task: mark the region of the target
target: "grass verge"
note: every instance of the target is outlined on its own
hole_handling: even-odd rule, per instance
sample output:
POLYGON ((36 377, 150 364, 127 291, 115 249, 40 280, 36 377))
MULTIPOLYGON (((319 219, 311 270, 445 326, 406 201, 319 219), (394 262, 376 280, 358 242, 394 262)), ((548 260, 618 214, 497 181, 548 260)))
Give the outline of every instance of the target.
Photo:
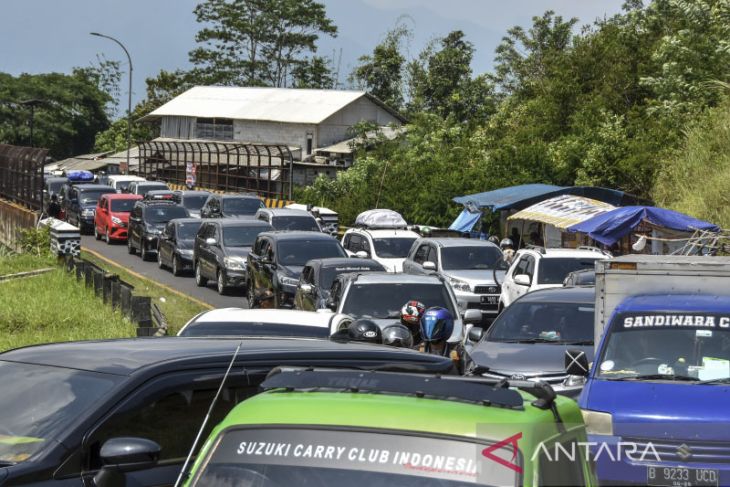
MULTIPOLYGON (((136 336, 136 326, 119 312, 113 311, 111 307, 103 305, 101 299, 96 297, 92 290, 76 282, 73 276, 59 268, 51 272, 38 276, 0 282, 0 351, 32 344, 88 339, 97 339, 136 336)), ((49 266, 49 260, 32 256, 15 256, 0 259, 0 273, 5 273, 27 271, 49 266)))
POLYGON ((5 254, 0 254, 0 276, 22 272, 30 271, 45 268, 56 266, 56 260, 52 257, 39 256, 28 254, 15 254, 7 253, 5 254))
POLYGON ((124 268, 98 258, 92 254, 82 251, 82 257, 111 273, 119 275, 122 280, 134 286, 134 294, 141 296, 150 296, 153 303, 157 304, 164 314, 170 327, 168 333, 173 335, 190 319, 197 314, 213 307, 196 301, 182 294, 177 293, 148 279, 139 277, 129 272, 124 268))

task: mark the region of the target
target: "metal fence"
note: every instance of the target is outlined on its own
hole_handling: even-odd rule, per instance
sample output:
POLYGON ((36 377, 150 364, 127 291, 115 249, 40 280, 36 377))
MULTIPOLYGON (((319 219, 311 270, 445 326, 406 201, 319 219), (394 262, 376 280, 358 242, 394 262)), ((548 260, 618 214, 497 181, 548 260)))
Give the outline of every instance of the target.
POLYGON ((139 144, 139 175, 149 179, 159 179, 169 183, 214 189, 230 192, 255 192, 264 197, 282 199, 291 199, 292 183, 292 154, 288 147, 280 145, 250 144, 230 142, 186 141, 152 141, 139 144))
POLYGON ((43 166, 48 150, 46 149, 0 144, 0 196, 13 202, 21 204, 35 210, 41 210, 43 197, 43 166))

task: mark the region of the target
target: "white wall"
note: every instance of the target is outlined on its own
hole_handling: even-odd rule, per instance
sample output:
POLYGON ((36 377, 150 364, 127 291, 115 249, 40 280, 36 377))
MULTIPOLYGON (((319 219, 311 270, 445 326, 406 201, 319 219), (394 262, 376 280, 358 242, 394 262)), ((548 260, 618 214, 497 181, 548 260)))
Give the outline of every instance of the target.
POLYGON ((317 147, 325 147, 340 142, 349 138, 348 129, 354 125, 364 120, 375 123, 379 126, 384 126, 394 123, 400 125, 400 121, 388 112, 367 98, 363 96, 331 116, 320 124, 317 142, 317 147))
POLYGON ((245 142, 273 144, 279 144, 291 147, 301 147, 304 151, 306 148, 307 134, 310 133, 314 141, 316 141, 316 126, 312 125, 271 122, 239 120, 234 120, 234 140, 245 142))

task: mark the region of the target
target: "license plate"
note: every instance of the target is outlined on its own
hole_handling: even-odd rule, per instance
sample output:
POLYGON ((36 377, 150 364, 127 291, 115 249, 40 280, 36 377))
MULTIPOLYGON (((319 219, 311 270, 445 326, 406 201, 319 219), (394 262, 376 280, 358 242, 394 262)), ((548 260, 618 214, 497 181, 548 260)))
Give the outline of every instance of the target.
POLYGON ((698 487, 711 486, 715 487, 719 485, 719 471, 711 469, 698 469, 682 467, 671 467, 649 466, 647 469, 647 485, 652 486, 685 487, 698 487))
POLYGON ((481 304, 497 305, 499 296, 481 296, 481 304))

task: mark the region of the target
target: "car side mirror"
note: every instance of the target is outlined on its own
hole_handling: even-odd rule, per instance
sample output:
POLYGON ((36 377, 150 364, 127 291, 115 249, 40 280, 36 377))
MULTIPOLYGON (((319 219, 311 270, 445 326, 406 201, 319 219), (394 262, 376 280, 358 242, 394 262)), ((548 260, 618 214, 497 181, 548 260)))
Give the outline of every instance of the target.
POLYGON ((589 372, 589 368, 588 359, 584 351, 577 349, 568 349, 565 353, 565 368, 568 375, 570 375, 586 377, 589 372))
POLYGON ((484 334, 484 330, 482 328, 478 327, 473 327, 469 330, 468 335, 468 340, 474 343, 475 343, 479 342, 482 338, 484 334))
POLYGON ((205 241, 206 245, 214 246, 217 244, 217 240, 214 238, 207 238, 205 241))
POLYGON ((364 259, 369 258, 369 253, 365 251, 361 250, 357 252, 353 255, 357 258, 364 259))
POLYGON ((301 293, 310 294, 313 292, 313 287, 312 285, 307 283, 304 283, 300 285, 300 290, 303 292, 301 293))
POLYGON ((157 464, 161 448, 156 442, 144 438, 126 437, 108 439, 102 446, 100 452, 103 468, 94 476, 94 484, 99 487, 116 487, 125 485, 124 473, 151 468, 157 464))
POLYGON ((336 311, 337 307, 336 303, 332 298, 328 298, 325 304, 327 308, 333 311, 336 311))
POLYGON ((521 286, 530 286, 531 282, 531 280, 529 276, 525 274, 519 274, 514 277, 514 283, 521 286))
POLYGON ((482 319, 482 314, 480 310, 474 309, 469 309, 464 312, 463 319, 464 324, 473 324, 480 323, 482 319))
POLYGON ((434 262, 430 261, 426 261, 424 262, 423 262, 422 266, 424 270, 432 271, 436 271, 436 265, 434 262))

